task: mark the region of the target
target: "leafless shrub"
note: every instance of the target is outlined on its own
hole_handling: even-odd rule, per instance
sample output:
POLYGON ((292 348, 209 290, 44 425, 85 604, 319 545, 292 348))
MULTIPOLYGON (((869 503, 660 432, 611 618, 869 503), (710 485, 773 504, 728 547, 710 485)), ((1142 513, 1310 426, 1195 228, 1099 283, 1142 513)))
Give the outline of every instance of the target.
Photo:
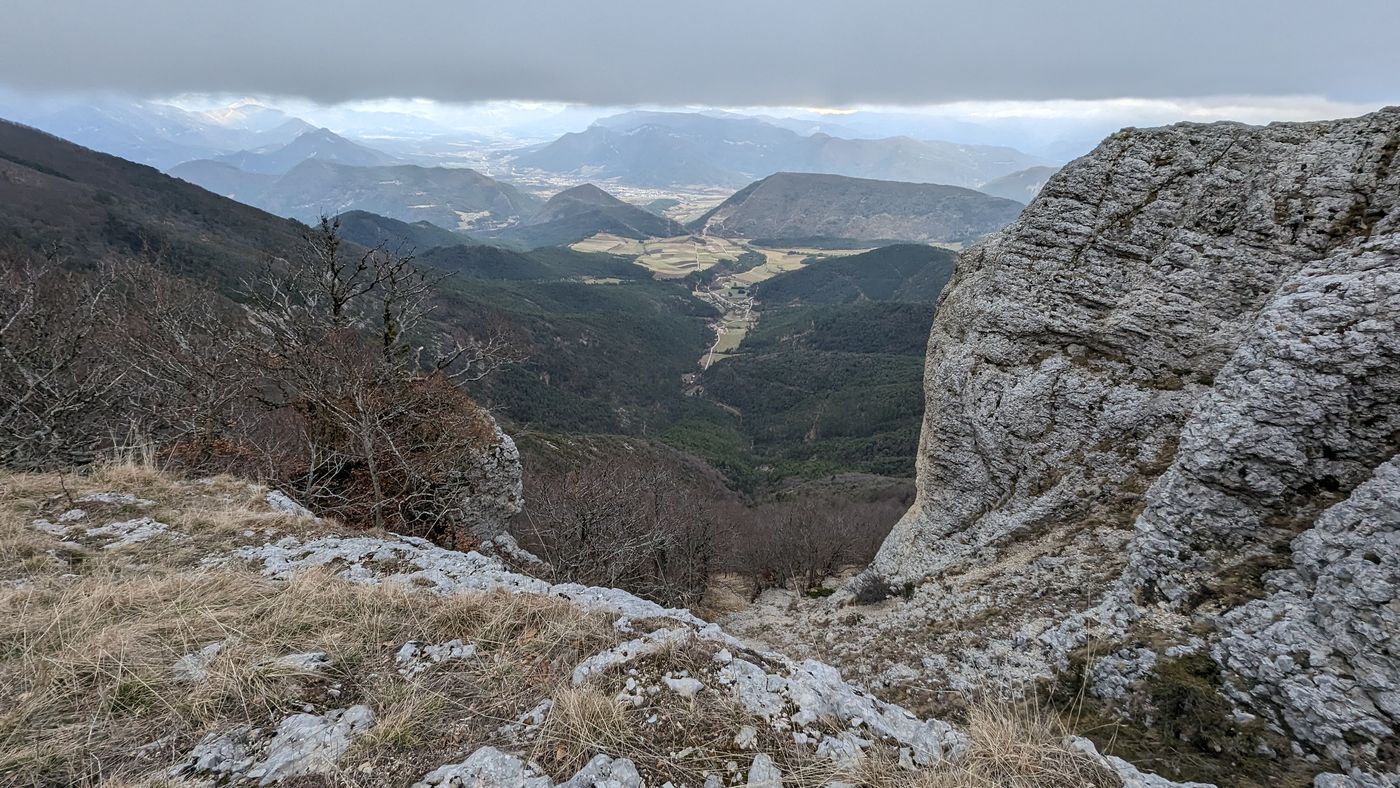
POLYGON ((524 544, 548 562, 560 579, 623 588, 665 604, 689 604, 702 596, 721 557, 726 527, 714 502, 686 484, 673 468, 614 457, 581 465, 537 485, 528 510, 515 526, 524 544))
POLYGON ((304 502, 356 523, 451 539, 463 521, 462 503, 482 481, 470 472, 475 456, 495 438, 490 417, 457 387, 486 375, 514 358, 503 340, 456 335, 432 323, 435 289, 442 276, 416 266, 411 254, 382 245, 366 250, 342 242, 337 221, 324 219, 309 231, 301 255, 271 261, 242 284, 241 306, 166 272, 157 250, 92 273, 69 273, 53 257, 4 258, 0 297, 0 465, 30 469, 87 463, 120 440, 153 446, 161 461, 201 473, 225 470, 261 475, 299 491, 304 502))
POLYGON ((455 384, 480 378, 512 359, 500 342, 450 342, 431 331, 425 320, 433 309, 431 296, 438 279, 413 265, 411 255, 380 246, 352 254, 339 238, 337 221, 324 219, 309 235, 306 253, 292 261, 269 265, 243 287, 263 339, 256 358, 262 384, 258 397, 265 407, 280 414, 284 429, 271 436, 267 452, 273 475, 301 491, 307 501, 352 522, 437 537, 455 533, 461 503, 472 491, 471 479, 456 471, 493 438, 489 418, 455 384))
POLYGON ((0 257, 0 465, 23 470, 35 470, 88 462, 98 455, 112 427, 98 416, 113 400, 124 373, 97 341, 105 325, 104 314, 112 299, 113 274, 108 267, 86 277, 63 270, 56 256, 5 252, 0 257))
POLYGON ((863 566, 871 560, 884 537, 904 510, 895 501, 880 501, 865 503, 818 494, 795 494, 754 507, 750 513, 741 544, 737 545, 733 557, 735 567, 752 579, 756 590, 791 587, 805 593, 819 588, 823 580, 851 567, 863 566))
POLYGON ((134 433, 157 446, 161 458, 198 472, 230 469, 235 458, 250 459, 251 455, 241 438, 258 414, 252 395, 259 380, 253 371, 258 337, 238 309, 211 296, 206 290, 162 272, 157 255, 149 254, 118 266, 118 284, 123 296, 118 309, 108 312, 113 340, 111 350, 122 359, 127 371, 123 387, 126 416, 134 433))

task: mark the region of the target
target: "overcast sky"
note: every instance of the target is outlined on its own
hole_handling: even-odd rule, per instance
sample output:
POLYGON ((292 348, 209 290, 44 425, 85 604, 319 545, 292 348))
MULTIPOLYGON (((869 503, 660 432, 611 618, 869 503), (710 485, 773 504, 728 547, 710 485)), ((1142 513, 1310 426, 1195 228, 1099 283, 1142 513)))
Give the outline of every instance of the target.
POLYGON ((856 104, 915 105, 960 101, 1303 96, 1366 104, 1400 100, 1400 0, 961 0, 956 3, 914 0, 401 0, 392 3, 357 0, 6 0, 0 31, 0 81, 13 87, 48 90, 117 90, 146 97, 195 92, 295 96, 318 102, 420 97, 452 102, 502 99, 603 104, 683 104, 834 107, 856 104))

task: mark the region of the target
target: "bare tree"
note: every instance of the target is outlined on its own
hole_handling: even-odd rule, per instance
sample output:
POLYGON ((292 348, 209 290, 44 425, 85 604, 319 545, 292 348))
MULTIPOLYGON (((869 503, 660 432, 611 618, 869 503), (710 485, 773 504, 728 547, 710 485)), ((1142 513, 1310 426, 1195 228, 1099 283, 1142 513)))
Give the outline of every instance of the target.
POLYGON ((158 254, 147 254, 118 266, 118 281, 124 296, 119 310, 108 310, 114 339, 111 350, 120 356, 127 370, 124 388, 131 420, 140 432, 161 446, 164 456, 201 471, 214 469, 214 463, 226 460, 229 452, 238 453, 237 445, 253 416, 251 395, 258 383, 253 362, 259 338, 240 310, 212 296, 208 291, 163 272, 158 254))
POLYGON ((338 236, 338 222, 323 219, 309 235, 306 253, 295 260, 271 262, 244 286, 253 319, 265 338, 259 358, 264 383, 258 397, 269 409, 293 411, 299 418, 299 457, 292 462, 283 440, 271 466, 297 484, 305 499, 346 517, 382 528, 393 523, 440 532, 446 515, 431 513, 426 503, 440 504, 466 491, 445 486, 448 480, 427 464, 428 456, 441 462, 440 447, 463 451, 491 437, 479 434, 488 420, 452 385, 480 378, 513 359, 504 343, 494 338, 483 341, 452 339, 429 325, 435 290, 443 275, 430 274, 414 265, 412 253, 380 246, 352 254, 338 236), (420 441, 424 412, 436 413, 437 443, 420 441), (437 404, 446 397, 458 410, 444 412, 437 404), (417 515, 413 521, 405 520, 409 508, 417 515))
POLYGON ((124 374, 96 342, 104 327, 104 311, 111 300, 114 278, 108 266, 86 276, 62 270, 56 254, 37 255, 6 251, 0 259, 0 464, 18 469, 34 470, 91 461, 111 434, 112 425, 97 417, 113 399, 124 374))

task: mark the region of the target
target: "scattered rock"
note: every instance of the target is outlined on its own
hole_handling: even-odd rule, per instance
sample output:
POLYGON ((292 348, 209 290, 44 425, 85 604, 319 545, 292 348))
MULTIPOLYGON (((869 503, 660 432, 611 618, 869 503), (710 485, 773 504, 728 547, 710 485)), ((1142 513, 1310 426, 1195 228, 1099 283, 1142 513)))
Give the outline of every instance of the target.
POLYGON ((36 519, 31 522, 31 527, 44 533, 59 537, 65 536, 68 532, 69 528, 65 526, 56 524, 46 519, 36 519))
POLYGON ((315 675, 323 673, 331 664, 331 658, 324 652, 305 652, 290 654, 275 658, 266 663, 265 667, 277 672, 296 674, 315 675))
POLYGON ((286 718, 279 726, 275 735, 268 744, 262 761, 248 770, 247 777, 266 785, 294 777, 331 771, 355 738, 370 729, 374 723, 374 714, 368 706, 358 705, 346 709, 329 711, 325 715, 299 714, 286 718))
POLYGON ((418 675, 434 665, 447 660, 471 658, 476 652, 476 644, 465 644, 460 638, 440 644, 422 644, 417 641, 409 641, 400 648, 395 657, 399 673, 408 678, 418 675))
POLYGON ((703 683, 696 679, 687 677, 680 678, 664 677, 663 681, 669 689, 684 698, 692 698, 701 691, 704 687, 703 683))
POLYGON ((278 490, 268 490, 264 497, 267 504, 272 510, 298 517, 315 518, 315 514, 295 500, 278 490))
POLYGON ((524 761, 518 757, 486 745, 477 750, 462 763, 443 766, 424 776, 413 788, 487 788, 491 786, 511 786, 515 788, 555 788, 555 784, 535 765, 524 761))
POLYGON ((748 771, 746 785, 750 788, 783 788, 782 774, 768 755, 761 753, 756 755, 748 771))
POLYGON ((1092 741, 1079 737, 1070 740, 1070 746, 1117 774, 1123 783, 1123 788, 1217 788, 1214 784, 1191 782, 1177 783, 1153 774, 1143 773, 1131 764, 1115 756, 1105 756, 1099 753, 1092 741))
POLYGON ((614 759, 604 754, 596 756, 569 780, 559 784, 558 788, 641 788, 642 782, 640 775, 634 763, 626 758, 614 759))
POLYGON ((154 505, 155 501, 138 497, 129 493, 99 492, 82 497, 77 501, 84 503, 99 503, 117 506, 127 506, 148 507, 154 505))
POLYGON ((191 683, 202 683, 208 679, 208 668, 226 645, 223 641, 208 643, 199 650, 182 656, 171 666, 171 671, 176 681, 191 683))
POLYGON ((355 739, 374 725, 374 715, 368 707, 360 705, 328 712, 324 715, 297 714, 284 719, 274 734, 246 725, 225 732, 209 734, 194 747, 184 763, 171 770, 172 777, 187 774, 211 775, 226 780, 242 779, 268 785, 294 777, 330 772, 355 739))
POLYGON ((1380 774, 1369 773, 1358 770, 1353 770, 1347 774, 1326 773, 1318 775, 1313 782, 1314 788, 1397 788, 1400 784, 1400 773, 1380 774))
POLYGON ((142 517, 133 520, 114 522, 104 526, 86 529, 86 536, 116 536, 117 539, 103 545, 103 550, 114 550, 145 541, 165 533, 170 529, 168 525, 148 517, 142 517))

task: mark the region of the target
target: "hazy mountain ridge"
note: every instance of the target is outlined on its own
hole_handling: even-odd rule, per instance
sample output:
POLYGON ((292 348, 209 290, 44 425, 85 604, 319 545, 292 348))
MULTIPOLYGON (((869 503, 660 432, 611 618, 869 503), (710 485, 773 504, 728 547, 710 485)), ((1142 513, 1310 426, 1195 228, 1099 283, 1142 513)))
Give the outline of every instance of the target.
POLYGON ((384 166, 399 163, 394 156, 351 141, 324 128, 307 131, 284 145, 266 147, 218 156, 215 161, 233 166, 242 171, 255 174, 282 175, 308 159, 352 166, 384 166))
POLYGON ((807 173, 779 173, 749 185, 689 225, 695 231, 723 236, 774 239, 819 237, 947 243, 970 242, 1014 220, 1023 206, 1019 203, 954 186, 896 182, 807 173))
POLYGON ((1050 166, 1036 166, 1002 176, 979 186, 977 190, 990 195, 1025 203, 1029 203, 1060 168, 1050 166))
POLYGON ((283 175, 268 182, 253 174, 195 161, 175 168, 170 173, 220 192, 238 195, 239 199, 274 213, 307 221, 352 210, 362 210, 406 222, 426 221, 449 230, 487 230, 511 225, 534 212, 540 201, 514 187, 470 169, 400 165, 366 167, 339 164, 312 158, 303 161, 283 175))
POLYGON ((635 239, 679 236, 687 232, 679 223, 623 201, 592 184, 584 184, 560 192, 552 197, 534 214, 517 225, 495 233, 493 237, 531 247, 563 245, 573 243, 600 233, 635 239))
POLYGON ((425 252, 437 248, 475 243, 474 239, 467 235, 450 231, 425 221, 408 223, 364 211, 355 210, 343 213, 335 217, 340 223, 341 236, 347 240, 369 248, 384 243, 389 249, 407 252, 410 248, 421 256, 425 252))
POLYGON ((1039 163, 1038 159, 1010 148, 918 140, 912 138, 848 139, 817 131, 806 135, 756 118, 695 113, 631 112, 599 120, 585 131, 566 134, 554 142, 518 156, 515 165, 562 173, 571 173, 641 185, 713 185, 736 186, 782 171, 816 172, 869 178, 972 186, 1039 163))
POLYGON ((183 162, 251 148, 285 145, 301 134, 314 129, 312 125, 276 109, 245 102, 237 103, 222 110, 195 112, 160 103, 105 99, 59 107, 14 105, 14 119, 89 148, 160 168, 167 168, 183 162))

